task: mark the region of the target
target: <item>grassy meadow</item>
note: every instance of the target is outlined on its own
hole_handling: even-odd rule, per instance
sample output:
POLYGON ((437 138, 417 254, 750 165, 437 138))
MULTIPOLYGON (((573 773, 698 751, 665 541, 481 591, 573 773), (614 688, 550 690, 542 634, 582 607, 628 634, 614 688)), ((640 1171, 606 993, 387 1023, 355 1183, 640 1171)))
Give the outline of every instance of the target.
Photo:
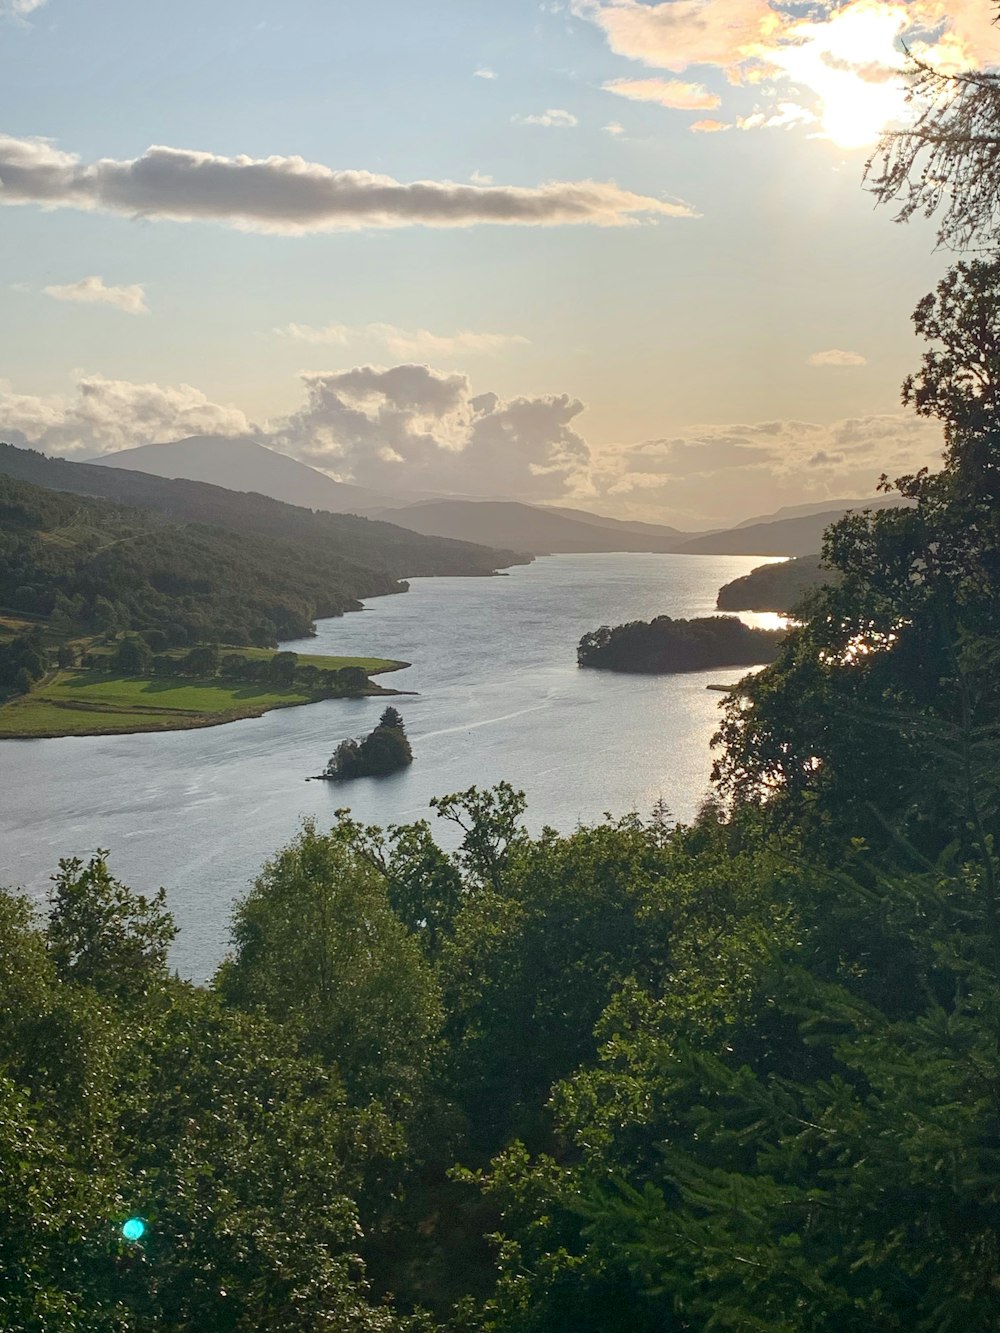
MULTIPOLYGON (((11 698, 0 707, 0 739, 34 739, 78 735, 100 735, 172 730, 218 725, 263 714, 274 709, 311 703, 317 697, 301 687, 282 689, 260 682, 228 681, 218 677, 201 680, 177 677, 122 677, 95 670, 71 669, 56 671, 27 694, 11 698)), ((361 666, 369 675, 399 669, 407 664, 378 658, 302 656, 298 662, 327 670, 361 666)), ((230 649, 248 658, 271 658, 274 649, 230 649)), ((369 695, 398 693, 370 682, 369 695)))

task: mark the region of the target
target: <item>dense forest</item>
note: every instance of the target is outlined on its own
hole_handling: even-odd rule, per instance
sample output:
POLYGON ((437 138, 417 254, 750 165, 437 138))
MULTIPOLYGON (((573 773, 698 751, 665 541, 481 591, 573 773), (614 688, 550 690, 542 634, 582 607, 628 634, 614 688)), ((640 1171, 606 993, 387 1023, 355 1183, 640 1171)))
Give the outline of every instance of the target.
POLYGON ((655 674, 694 671, 717 667, 760 665, 773 661, 780 649, 785 632, 748 627, 736 618, 720 616, 689 619, 676 619, 663 615, 649 622, 638 621, 614 627, 603 626, 582 636, 577 653, 579 665, 613 671, 655 674))
MULTIPOLYGON (((172 976, 167 955, 175 931, 162 893, 144 899, 114 878, 105 853, 60 864, 43 921, 16 892, 0 894, 0 1327, 36 1333, 257 1333, 959 1333, 1000 1328, 1000 566, 1000 262, 958 263, 914 314, 927 348, 903 400, 945 428, 945 465, 894 482, 909 506, 849 515, 828 531, 822 558, 836 577, 812 596, 774 661, 728 699, 718 741, 715 791, 691 826, 674 827, 663 810, 562 833, 526 831, 523 799, 507 785, 444 796, 432 804, 459 844, 444 851, 426 823, 371 829, 342 811, 328 832, 308 825, 266 865, 233 916, 231 951, 207 989, 172 976), (132 1215, 146 1222, 142 1239, 126 1240, 121 1226, 132 1215)), ((995 222, 995 182, 983 207, 995 222)))
POLYGON ((806 596, 833 576, 823 563, 820 556, 804 556, 760 566, 722 586, 717 597, 717 609, 724 611, 743 611, 789 613, 801 603, 806 596))
MULTIPOLYGON (((304 561, 319 562, 323 568, 338 560, 365 573, 401 578, 437 575, 487 575, 500 568, 529 561, 530 557, 455 540, 424 536, 389 523, 297 507, 254 493, 236 492, 206 483, 168 479, 128 470, 51 458, 37 452, 0 443, 0 475, 53 490, 104 499, 132 509, 151 510, 174 523, 207 525, 250 537, 294 546, 304 561)), ((352 594, 356 596, 374 595, 374 591, 352 594)))
POLYGON ((31 486, 0 475, 0 606, 41 620, 61 634, 157 629, 173 644, 209 639, 238 644, 271 645, 277 640, 310 634, 313 620, 359 607, 358 596, 401 591, 403 586, 389 575, 363 568, 335 555, 321 563, 289 543, 199 524, 171 522, 157 514, 31 486))
MULTIPOLYGON (((312 633, 313 620, 360 608, 360 598, 406 590, 399 577, 406 559, 442 562, 450 572, 488 572, 509 558, 505 553, 430 539, 376 524, 353 555, 344 554, 351 542, 302 540, 294 524, 328 520, 335 526, 343 516, 318 514, 266 500, 293 517, 286 535, 279 536, 280 526, 235 522, 228 526, 183 520, 152 508, 135 508, 13 480, 2 472, 3 457, 26 452, 0 445, 0 607, 37 620, 58 636, 156 629, 173 645, 206 640, 265 646, 312 633), (403 540, 396 549, 378 546, 382 530, 427 546, 424 556, 403 540)), ((260 498, 230 493, 235 501, 260 498)), ((41 455, 26 455, 48 465, 41 455)), ((111 470, 92 468, 100 476, 111 470)))

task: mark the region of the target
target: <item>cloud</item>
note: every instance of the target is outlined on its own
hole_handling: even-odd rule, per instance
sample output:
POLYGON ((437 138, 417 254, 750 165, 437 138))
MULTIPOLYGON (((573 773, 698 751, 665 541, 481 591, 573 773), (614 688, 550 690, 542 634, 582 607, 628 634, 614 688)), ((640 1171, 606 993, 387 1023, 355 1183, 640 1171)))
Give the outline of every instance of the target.
POLYGON ((0 18, 9 17, 22 18, 42 7, 47 0, 0 0, 0 18))
POLYGON ((514 498, 542 500, 563 497, 589 465, 589 449, 572 424, 584 405, 567 395, 502 399, 495 393, 474 394, 467 376, 444 373, 413 364, 386 368, 366 366, 347 371, 303 375, 307 396, 305 407, 274 427, 272 439, 282 449, 348 479, 370 486, 431 489, 470 494, 495 494, 514 498))
POLYGON ((486 80, 496 80, 498 77, 497 73, 489 67, 479 67, 474 72, 474 76, 486 80))
POLYGON ((845 419, 828 424, 791 420, 695 427, 673 437, 593 450, 589 473, 590 493, 578 496, 598 509, 612 510, 622 516, 678 523, 726 524, 788 504, 871 495, 882 471, 892 476, 941 463, 942 435, 936 423, 903 412, 845 419))
POLYGON ((604 132, 616 137, 624 135, 625 131, 624 127, 618 122, 613 121, 603 127, 604 132))
POLYGON ((199 151, 153 146, 138 158, 126 160, 101 159, 88 165, 44 140, 0 136, 0 203, 107 211, 145 219, 202 220, 222 222, 241 230, 291 235, 359 228, 392 228, 415 225, 455 228, 485 223, 544 226, 575 224, 611 226, 635 223, 638 218, 695 216, 689 204, 631 193, 612 183, 555 181, 537 187, 469 185, 446 181, 419 181, 407 184, 365 171, 339 171, 295 157, 229 158, 199 151))
POLYGON ((635 101, 654 103, 663 107, 681 110, 709 110, 719 106, 722 99, 699 83, 657 78, 635 79, 620 78, 603 84, 604 90, 635 101))
POLYGON ((666 0, 657 4, 642 3, 638 0, 574 0, 573 9, 576 14, 597 24, 603 31, 612 50, 616 53, 655 67, 681 72, 695 64, 713 65, 735 75, 761 42, 765 29, 775 21, 775 12, 767 0, 666 0))
POLYGON ((546 109, 543 113, 522 116, 518 115, 512 116, 512 123, 518 124, 560 128, 568 128, 577 126, 579 122, 576 116, 566 110, 557 108, 546 109))
POLYGON ((792 102, 780 102, 775 110, 768 112, 758 111, 747 117, 737 117, 736 128, 745 131, 760 129, 782 128, 788 129, 798 125, 812 123, 816 118, 810 111, 792 102))
POLYGON ((111 380, 99 375, 82 376, 70 397, 18 395, 5 381, 0 381, 0 439, 33 446, 58 455, 96 454, 194 435, 244 435, 256 429, 240 409, 211 402, 204 393, 186 384, 174 386, 111 380))
POLYGON ((733 128, 731 123, 723 122, 716 119, 706 118, 694 122, 689 126, 690 132, 701 133, 714 133, 723 132, 733 128))
POLYGON ((137 284, 122 286, 107 286, 101 277, 93 275, 70 284, 47 286, 43 289, 46 295, 65 302, 108 304, 130 314, 148 313, 143 285, 137 284))
POLYGON ((892 476, 940 464, 942 441, 938 423, 903 412, 842 419, 828 424, 795 420, 695 426, 682 432, 637 443, 589 447, 579 423, 585 404, 568 393, 504 398, 494 392, 477 392, 466 374, 436 370, 424 364, 406 363, 390 366, 358 365, 346 370, 304 373, 300 409, 270 422, 255 424, 236 406, 216 403, 190 385, 137 384, 85 376, 66 397, 21 395, 0 382, 0 438, 74 457, 197 434, 251 437, 346 480, 378 488, 495 496, 545 503, 566 502, 615 515, 687 526, 720 526, 788 504, 871 495, 882 471, 892 476))
POLYGON ((811 354, 807 359, 808 364, 815 367, 853 367, 867 364, 867 358, 861 354, 850 350, 834 349, 829 349, 811 354))
POLYGON ((436 334, 426 329, 406 330, 390 324, 376 323, 360 326, 331 324, 321 328, 292 323, 275 331, 282 336, 311 343, 344 346, 368 340, 380 343, 393 355, 398 357, 421 356, 432 358, 456 355, 492 354, 514 346, 527 345, 529 340, 521 335, 462 330, 450 335, 436 334))

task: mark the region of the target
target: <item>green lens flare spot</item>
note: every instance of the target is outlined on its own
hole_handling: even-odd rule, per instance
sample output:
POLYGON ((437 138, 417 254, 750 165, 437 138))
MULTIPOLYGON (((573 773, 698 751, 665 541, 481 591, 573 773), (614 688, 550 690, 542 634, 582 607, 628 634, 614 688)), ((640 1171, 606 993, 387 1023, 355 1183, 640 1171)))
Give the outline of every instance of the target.
POLYGON ((131 1217, 123 1224, 121 1229, 123 1237, 130 1242, 136 1242, 140 1240, 146 1231, 146 1224, 140 1217, 131 1217))

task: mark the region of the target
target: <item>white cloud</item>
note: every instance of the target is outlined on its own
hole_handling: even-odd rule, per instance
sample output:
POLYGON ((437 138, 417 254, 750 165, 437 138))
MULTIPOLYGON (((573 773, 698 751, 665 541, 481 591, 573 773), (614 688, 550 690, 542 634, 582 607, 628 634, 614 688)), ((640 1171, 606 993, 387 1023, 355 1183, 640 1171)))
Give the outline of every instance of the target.
POLYGON ((494 179, 491 175, 477 171, 472 172, 470 179, 473 184, 483 186, 494 185, 494 179))
POLYGON ((407 184, 365 171, 339 171, 295 157, 229 158, 198 151, 153 146, 136 160, 102 159, 88 165, 44 140, 0 136, 0 204, 38 204, 45 208, 72 207, 153 219, 220 221, 241 230, 291 235, 359 228, 391 228, 415 225, 453 228, 485 223, 516 225, 624 225, 643 217, 694 217, 688 204, 631 193, 613 184, 587 180, 550 182, 537 187, 468 185, 447 181, 419 181, 407 184))
POLYGON ((107 286, 101 277, 92 275, 70 284, 47 286, 43 289, 46 295, 65 302, 108 304, 130 314, 148 313, 143 285, 137 284, 122 286, 107 286))
POLYGON ((689 126, 690 132, 701 133, 714 133, 723 132, 733 128, 732 124, 711 118, 706 118, 694 122, 689 126))
POLYGON ((426 329, 406 330, 390 324, 376 323, 360 326, 332 324, 320 328, 292 323, 275 331, 282 336, 311 343, 347 346, 360 341, 378 342, 396 357, 423 356, 431 358, 445 356, 495 353, 514 346, 527 345, 529 340, 521 335, 461 330, 453 334, 436 334, 426 329))
POLYGON ((46 0, 0 0, 0 18, 7 17, 22 18, 42 7, 46 0))
POLYGON ((366 366, 347 371, 303 375, 308 401, 301 411, 273 427, 273 443, 308 462, 365 485, 430 489, 470 494, 491 493, 513 498, 544 500, 563 497, 589 465, 589 449, 572 424, 584 405, 567 395, 504 399, 493 393, 474 394, 467 377, 410 364, 387 368, 366 366))
POLYGON ((668 0, 655 4, 642 3, 638 0, 575 0, 573 7, 575 13, 596 23, 603 31, 612 50, 619 54, 655 67, 681 72, 696 64, 714 65, 735 74, 760 42, 766 26, 774 21, 775 12, 767 0, 668 0))
POLYGON ((684 110, 709 110, 718 107, 721 101, 719 96, 698 83, 658 78, 634 79, 620 78, 603 84, 605 90, 634 101, 654 103, 665 108, 684 110))
POLYGON ((758 111, 747 117, 738 117, 736 123, 738 129, 746 131, 776 128, 790 129, 798 125, 813 123, 816 118, 809 110, 791 102, 779 102, 776 108, 769 112, 758 111))
POLYGON ((579 122, 576 116, 566 110, 557 108, 550 108, 541 113, 523 116, 515 115, 512 119, 512 123, 519 124, 561 128, 568 128, 577 126, 579 122))
POLYGON ((603 127, 604 132, 616 137, 624 135, 625 131, 624 127, 618 122, 611 122, 603 127))
POLYGON ((853 367, 867 364, 867 358, 861 354, 850 350, 834 349, 829 349, 811 354, 807 360, 809 365, 816 367, 853 367))
POLYGON ((488 67, 482 67, 474 70, 474 76, 486 80, 495 80, 499 77, 494 70, 488 67))
POLYGON ((942 442, 939 424, 904 412, 845 419, 828 424, 790 420, 691 428, 679 436, 593 451, 589 475, 591 490, 585 498, 598 509, 612 509, 622 516, 678 523, 726 524, 756 513, 766 514, 786 504, 871 495, 883 470, 891 476, 940 465, 942 442))
POLYGON ((244 435, 255 429, 240 408, 212 403, 204 393, 186 384, 174 386, 111 380, 99 375, 82 376, 70 397, 17 395, 7 383, 0 380, 0 439, 33 445, 47 452, 65 455, 103 453, 193 435, 244 435))
POLYGON ((412 363, 307 373, 302 378, 306 398, 298 412, 256 425, 236 406, 219 404, 189 385, 136 384, 88 375, 66 397, 21 395, 0 382, 0 438, 67 455, 93 454, 195 434, 249 436, 342 478, 378 488, 417 489, 544 502, 564 501, 627 517, 692 526, 723 525, 788 504, 871 495, 881 472, 896 476, 940 463, 942 443, 939 423, 902 412, 843 419, 829 424, 791 420, 693 427, 680 433, 638 443, 589 447, 578 424, 585 404, 568 394, 502 397, 492 392, 475 392, 468 377, 412 363))

